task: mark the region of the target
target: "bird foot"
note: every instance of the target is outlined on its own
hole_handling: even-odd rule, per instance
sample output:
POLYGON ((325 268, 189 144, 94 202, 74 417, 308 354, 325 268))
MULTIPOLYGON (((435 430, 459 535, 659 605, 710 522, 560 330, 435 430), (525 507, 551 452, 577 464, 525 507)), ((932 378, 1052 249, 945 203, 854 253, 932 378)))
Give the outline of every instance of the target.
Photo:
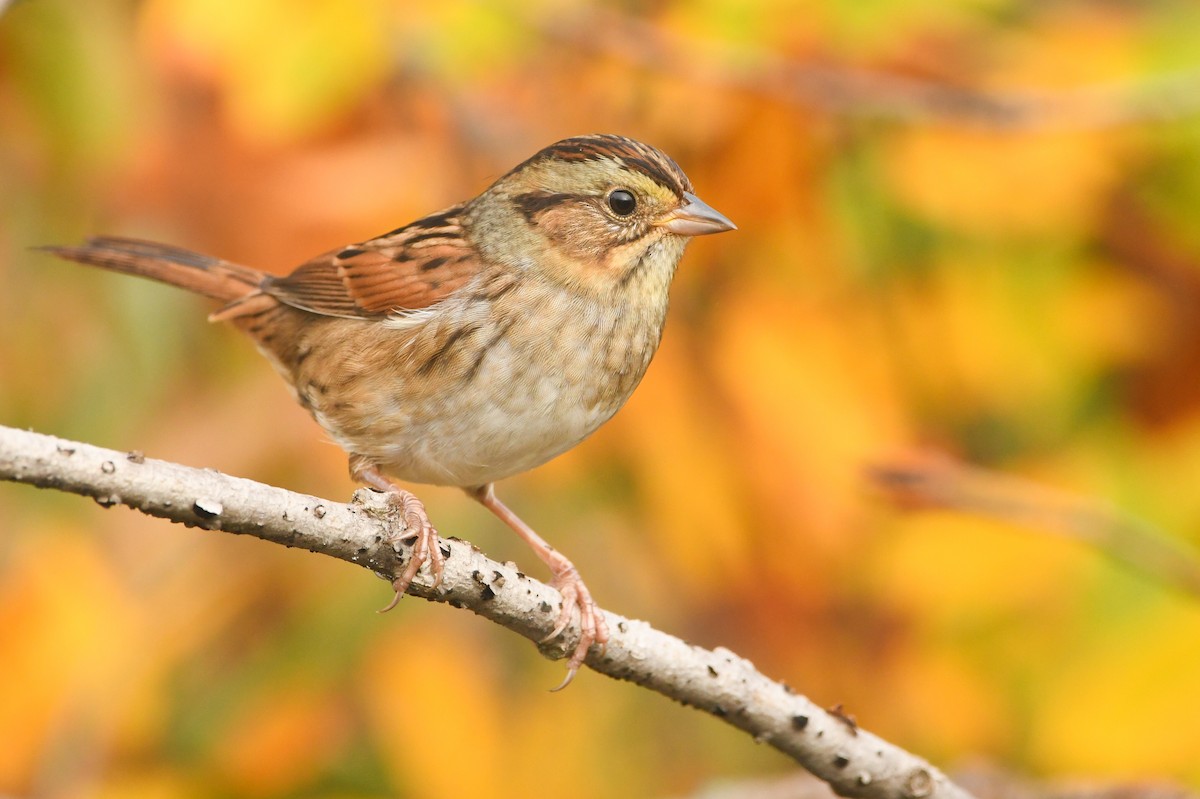
POLYGON ((557 570, 551 584, 562 594, 562 606, 554 628, 540 643, 546 643, 558 637, 570 624, 574 611, 578 608, 580 620, 580 637, 567 664, 567 673, 563 681, 551 691, 560 691, 571 682, 583 663, 592 645, 597 644, 603 647, 610 638, 608 627, 601 610, 592 598, 589 591, 574 566, 567 562, 565 568, 557 570))
POLYGON ((432 580, 432 588, 436 589, 442 582, 445 558, 440 548, 438 534, 430 521, 422 503, 414 494, 401 489, 387 491, 387 499, 394 511, 403 521, 405 529, 402 534, 393 537, 388 543, 411 541, 413 549, 410 559, 403 573, 392 582, 395 594, 390 603, 378 612, 383 613, 393 609, 410 586, 423 564, 429 563, 432 580))

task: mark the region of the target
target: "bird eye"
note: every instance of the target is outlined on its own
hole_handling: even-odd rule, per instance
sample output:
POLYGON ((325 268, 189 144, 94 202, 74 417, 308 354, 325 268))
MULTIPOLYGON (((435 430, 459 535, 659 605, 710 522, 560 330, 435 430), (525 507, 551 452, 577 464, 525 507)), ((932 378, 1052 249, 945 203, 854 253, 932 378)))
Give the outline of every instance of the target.
POLYGON ((637 202, 635 197, 630 191, 623 189, 616 189, 609 194, 608 199, 608 204, 611 210, 616 214, 623 217, 631 215, 636 210, 637 202))

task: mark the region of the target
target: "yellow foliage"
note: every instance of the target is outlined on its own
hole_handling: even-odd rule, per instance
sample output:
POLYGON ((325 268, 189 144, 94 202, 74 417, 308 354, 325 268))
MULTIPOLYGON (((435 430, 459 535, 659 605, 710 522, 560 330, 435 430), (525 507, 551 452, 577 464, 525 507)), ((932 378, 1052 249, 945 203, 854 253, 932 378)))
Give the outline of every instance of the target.
POLYGON ((502 743, 507 737, 504 711, 496 674, 490 669, 482 647, 453 626, 429 619, 390 629, 375 642, 355 683, 378 743, 396 779, 412 796, 431 796, 504 794, 497 788, 507 783, 502 743), (469 758, 456 758, 447 764, 447 749, 471 753, 469 758))
POLYGON ((891 724, 906 736, 922 742, 924 746, 936 747, 950 741, 967 751, 983 753, 996 750, 1013 734, 1006 723, 1006 709, 996 685, 990 683, 966 654, 923 642, 921 646, 906 650, 891 668, 884 690, 892 700, 884 707, 891 724))
POLYGON ((86 537, 55 536, 53 557, 47 558, 40 542, 30 539, 10 548, 0 577, 0 652, 4 652, 4 677, 0 682, 0 762, 0 786, 28 786, 41 769, 49 768, 56 749, 77 735, 86 741, 105 738, 104 732, 127 711, 118 702, 94 701, 90 697, 107 697, 114 700, 125 694, 125 676, 116 668, 136 639, 138 613, 114 579, 97 542, 86 537))
POLYGON ((837 549, 848 544, 846 532, 861 509, 862 469, 881 453, 903 442, 903 425, 897 412, 895 391, 881 357, 882 345, 878 330, 866 317, 840 309, 834 318, 829 309, 815 305, 803 306, 798 298, 782 299, 764 292, 745 291, 725 304, 720 318, 722 334, 712 353, 722 385, 738 414, 731 422, 739 432, 745 468, 771 504, 767 518, 781 527, 772 545, 794 550, 798 560, 813 543, 837 549))
POLYGON ((238 715, 229 725, 229 734, 219 742, 215 755, 217 768, 239 794, 250 796, 271 796, 292 792, 307 784, 329 764, 342 756, 349 732, 349 721, 346 708, 339 703, 337 695, 328 687, 297 679, 272 686, 241 708, 238 715))
POLYGON ((97 789, 83 789, 68 795, 64 799, 160 799, 168 796, 174 799, 201 799, 212 794, 203 781, 193 778, 181 770, 165 767, 155 767, 128 773, 118 774, 97 789))
POLYGON ((1112 133, 1043 133, 1009 134, 958 128, 929 126, 911 129, 897 136, 889 148, 887 175, 897 199, 926 220, 957 230, 984 235, 1077 234, 1088 226, 1119 173, 1114 160, 1117 154, 1112 133))
POLYGON ((612 699, 604 697, 603 684, 591 679, 576 680, 568 694, 553 694, 545 689, 559 678, 560 663, 519 680, 501 675, 495 667, 495 653, 476 625, 427 617, 389 628, 375 640, 355 681, 356 692, 394 781, 412 796, 469 795, 521 796, 542 793, 547 785, 571 785, 571 794, 582 798, 606 796, 629 775, 619 773, 604 781, 594 779, 606 760, 588 744, 609 733, 612 699))
POLYGON ((1138 67, 1141 47, 1142 21, 1128 9, 1112 6, 1062 5, 1036 17, 1028 27, 1014 30, 996 42, 997 61, 1004 65, 991 73, 990 83, 995 88, 1045 91, 1116 82, 1127 82, 1138 67))
POLYGON ((1085 97, 1057 101, 1043 99, 1050 89, 1066 90, 1116 76, 1126 77, 1132 67, 1135 29, 1116 15, 1068 13, 1049 15, 1039 27, 1013 39, 1006 49, 1005 69, 992 76, 992 87, 1019 91, 1037 87, 1027 95, 1030 103, 1042 103, 1051 129, 1040 132, 992 131, 966 126, 935 125, 913 126, 897 135, 887 148, 887 173, 898 200, 933 223, 970 233, 996 236, 1042 234, 1077 235, 1086 230, 1121 174, 1124 138, 1112 129, 1091 130, 1088 115, 1096 110, 1085 97))
POLYGON ((154 0, 148 3, 144 18, 144 37, 160 59, 177 64, 220 85, 230 125, 245 139, 270 144, 284 142, 316 132, 328 125, 331 118, 354 106, 378 83, 388 65, 390 17, 386 0, 306 0, 301 8, 288 0, 154 0))
POLYGON ((1081 544, 1039 531, 1032 532, 962 514, 938 513, 897 521, 871 568, 871 581, 887 605, 935 622, 953 622, 968 616, 1031 612, 1035 608, 1062 608, 1078 574, 1098 557, 1081 544))
POLYGON ((1036 766, 1057 772, 1138 779, 1171 771, 1190 781, 1200 780, 1200 682, 1196 678, 1196 657, 1200 649, 1200 608, 1167 601, 1152 616, 1118 626, 1113 635, 1085 651, 1068 653, 1056 678, 1046 682, 1036 697, 1046 711, 1039 714, 1029 742, 1036 766))
POLYGON ((688 344, 675 334, 656 359, 652 373, 644 382, 635 401, 626 409, 622 423, 629 435, 628 455, 635 468, 639 495, 646 510, 647 527, 660 545, 660 559, 671 576, 664 578, 698 596, 724 581, 741 582, 753 571, 753 542, 738 500, 739 475, 716 437, 703 431, 718 431, 720 420, 707 413, 704 405, 690 401, 706 389, 684 360, 688 344))
POLYGON ((1139 283, 1101 264, 1068 268, 1052 259, 1015 266, 992 251, 973 248, 951 248, 938 260, 928 264, 928 276, 891 292, 889 308, 898 334, 890 344, 906 355, 907 380, 944 404, 966 414, 977 409, 1014 411, 1036 400, 1041 423, 1049 423, 1077 391, 1080 377, 1133 365, 1161 339, 1161 302, 1139 283))

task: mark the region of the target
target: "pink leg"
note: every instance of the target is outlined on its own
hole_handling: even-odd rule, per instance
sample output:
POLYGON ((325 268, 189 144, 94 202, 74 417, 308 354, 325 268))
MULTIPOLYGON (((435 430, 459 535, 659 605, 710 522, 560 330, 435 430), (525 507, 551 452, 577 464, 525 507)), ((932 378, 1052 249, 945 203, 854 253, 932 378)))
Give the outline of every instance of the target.
POLYGON ((553 575, 552 585, 559 591, 563 599, 562 607, 554 628, 542 641, 548 641, 558 636, 570 622, 573 609, 579 608, 581 636, 568 662, 568 671, 564 680, 555 690, 560 690, 568 685, 581 666, 592 644, 604 645, 611 638, 603 614, 592 598, 573 563, 551 546, 500 501, 495 495, 492 483, 478 488, 465 489, 468 493, 502 520, 526 542, 550 569, 553 575))
POLYGON ((413 540, 413 554, 402 575, 393 581, 395 595, 390 603, 379 612, 386 612, 395 606, 411 584, 422 565, 429 562, 435 589, 441 584, 444 566, 444 557, 440 549, 437 534, 429 519, 422 503, 415 495, 393 482, 380 471, 377 466, 355 456, 351 460, 351 474, 353 479, 386 494, 390 503, 398 510, 405 525, 405 532, 396 539, 402 541, 413 540))

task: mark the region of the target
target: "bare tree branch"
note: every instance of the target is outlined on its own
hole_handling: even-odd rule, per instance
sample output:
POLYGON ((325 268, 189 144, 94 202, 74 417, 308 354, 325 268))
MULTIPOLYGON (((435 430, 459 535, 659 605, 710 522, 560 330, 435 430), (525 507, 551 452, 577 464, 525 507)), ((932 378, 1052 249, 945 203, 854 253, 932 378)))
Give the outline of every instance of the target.
MULTIPOLYGON (((249 535, 354 563, 390 579, 402 571, 410 552, 394 544, 388 506, 377 493, 358 491, 350 504, 331 502, 236 477, 0 426, 0 479, 90 496, 106 508, 121 503, 144 513, 191 526, 249 535)), ((593 648, 586 665, 612 678, 633 682, 711 714, 783 752, 845 796, 890 799, 929 797, 961 799, 971 796, 928 763, 866 731, 838 712, 827 712, 780 683, 767 679, 748 661, 725 649, 705 650, 653 629, 648 623, 605 612, 612 638, 603 652, 593 648)), ((440 591, 432 591, 423 573, 413 585, 410 594, 465 608, 536 642, 553 628, 561 598, 556 590, 482 554, 467 542, 443 538, 446 566, 440 591)), ((553 642, 540 646, 546 656, 562 658, 579 632, 574 625, 553 642)))
MULTIPOLYGON (((1121 782, 1103 782, 1094 780, 1064 779, 1031 781, 983 763, 977 763, 953 775, 956 780, 981 799, 1200 799, 1196 794, 1179 785, 1167 782, 1140 780, 1121 782)), ((827 784, 801 772, 783 776, 744 780, 717 780, 688 795, 686 799, 831 799, 834 795, 827 784)))
POLYGON ((616 58, 638 67, 674 75, 726 90, 747 92, 841 116, 907 121, 938 122, 1002 131, 1101 129, 1136 122, 1166 121, 1194 116, 1200 111, 1200 67, 1149 78, 1053 91, 992 91, 855 68, 791 60, 760 51, 748 52, 721 43, 682 36, 646 20, 609 9, 589 8, 546 22, 535 22, 548 36, 572 47, 616 58))
POLYGON ((873 468, 869 477, 897 505, 911 509, 947 509, 1044 529, 1086 543, 1122 565, 1191 595, 1200 598, 1200 553, 1143 522, 1097 502, 1048 489, 1036 483, 961 463, 948 457, 932 454, 913 454, 873 468))

